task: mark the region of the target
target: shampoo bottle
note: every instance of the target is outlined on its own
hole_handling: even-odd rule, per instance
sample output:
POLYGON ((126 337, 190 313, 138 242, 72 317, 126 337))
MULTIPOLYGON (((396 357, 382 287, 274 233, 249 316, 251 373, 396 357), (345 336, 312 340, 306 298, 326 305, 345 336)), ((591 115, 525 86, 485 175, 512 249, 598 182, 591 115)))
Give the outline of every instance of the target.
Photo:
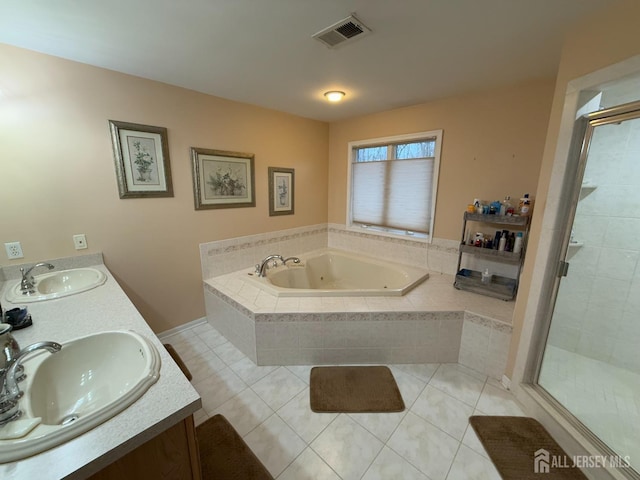
POLYGON ((520 253, 522 250, 523 236, 523 232, 518 232, 516 237, 515 240, 513 251, 513 253, 520 253))
POLYGON ((500 238, 498 245, 498 251, 505 251, 506 243, 507 239, 506 235, 502 235, 500 238))

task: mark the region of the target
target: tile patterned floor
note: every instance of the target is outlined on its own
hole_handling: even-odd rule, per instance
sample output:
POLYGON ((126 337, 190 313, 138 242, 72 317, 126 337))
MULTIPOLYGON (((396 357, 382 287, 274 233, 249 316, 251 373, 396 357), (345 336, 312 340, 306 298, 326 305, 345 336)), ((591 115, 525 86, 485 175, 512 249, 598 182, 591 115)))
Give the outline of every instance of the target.
POLYGON ((223 414, 236 429, 274 477, 280 480, 377 480, 402 479, 439 480, 496 479, 500 478, 468 422, 469 415, 498 414, 523 415, 522 410, 510 394, 497 381, 457 364, 390 365, 406 404, 405 412, 384 414, 320 414, 311 412, 309 405, 309 366, 258 367, 209 325, 203 324, 162 339, 174 346, 193 374, 193 385, 202 397, 203 408, 195 414, 196 425, 218 413, 223 414))

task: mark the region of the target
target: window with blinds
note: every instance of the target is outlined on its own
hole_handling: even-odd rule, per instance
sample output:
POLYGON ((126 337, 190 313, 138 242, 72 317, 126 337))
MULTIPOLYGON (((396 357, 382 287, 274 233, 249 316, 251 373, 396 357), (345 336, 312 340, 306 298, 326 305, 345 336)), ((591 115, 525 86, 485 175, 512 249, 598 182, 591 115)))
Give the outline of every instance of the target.
POLYGON ((383 230, 388 232, 429 237, 432 231, 442 130, 414 135, 388 138, 351 143, 351 224, 383 230))

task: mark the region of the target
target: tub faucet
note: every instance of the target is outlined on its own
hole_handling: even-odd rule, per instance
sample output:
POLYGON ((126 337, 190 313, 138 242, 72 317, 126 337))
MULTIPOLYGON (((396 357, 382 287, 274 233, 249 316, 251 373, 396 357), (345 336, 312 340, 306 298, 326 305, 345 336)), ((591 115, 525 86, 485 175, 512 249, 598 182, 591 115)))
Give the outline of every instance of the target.
POLYGON ((34 265, 27 270, 20 268, 22 276, 20 287, 20 289, 23 295, 26 295, 35 293, 35 288, 34 290, 35 282, 34 278, 31 274, 32 270, 38 267, 46 267, 50 270, 56 268, 51 264, 45 262, 41 262, 34 265))
POLYGON ((0 427, 11 421, 20 417, 21 413, 19 409, 19 399, 22 397, 23 393, 18 386, 20 368, 22 360, 32 352, 44 349, 51 353, 55 353, 60 351, 62 347, 59 343, 47 341, 35 343, 26 347, 14 358, 11 364, 4 374, 0 375, 0 427))
POLYGON ((299 258, 297 257, 289 257, 283 260, 283 265, 287 265, 285 264, 289 261, 293 261, 294 264, 298 264, 301 262, 299 258))
POLYGON ((255 265, 255 273, 260 277, 264 277, 270 261, 273 260, 273 266, 277 266, 277 260, 281 260, 284 264, 284 258, 280 255, 269 255, 264 259, 263 259, 261 263, 255 265))
POLYGON ((266 275, 266 271, 269 267, 269 263, 272 259, 273 261, 272 265, 273 267, 277 266, 277 260, 281 260, 282 265, 286 265, 287 262, 292 261, 296 264, 300 264, 300 259, 297 257, 289 257, 285 259, 280 255, 269 255, 259 264, 255 264, 255 272, 259 277, 263 277, 266 275))

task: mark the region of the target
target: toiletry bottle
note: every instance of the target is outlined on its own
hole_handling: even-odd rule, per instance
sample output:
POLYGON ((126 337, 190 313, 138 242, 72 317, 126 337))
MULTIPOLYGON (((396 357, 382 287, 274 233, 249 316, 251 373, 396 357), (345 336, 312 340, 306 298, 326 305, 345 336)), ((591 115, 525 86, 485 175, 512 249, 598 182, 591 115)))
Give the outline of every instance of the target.
POLYGON ((523 232, 518 232, 516 237, 515 240, 513 251, 516 254, 521 252, 522 250, 523 236, 523 232))
POLYGON ((508 195, 505 199, 505 204, 506 202, 505 209, 505 214, 508 216, 512 216, 515 212, 515 210, 513 206, 510 202, 511 197, 509 196, 508 195))
POLYGON ((481 278, 481 282, 484 284, 490 284, 491 282, 492 276, 488 268, 484 268, 486 269, 482 272, 481 278))
POLYGON ((511 206, 509 200, 510 200, 510 196, 505 196, 505 198, 501 205, 499 214, 503 216, 507 214, 507 208, 511 206))
POLYGON ((479 232, 478 231, 475 235, 475 239, 474 244, 476 247, 482 247, 483 241, 483 233, 479 232))
POLYGON ((519 210, 520 215, 529 215, 530 209, 530 203, 529 194, 525 194, 523 198, 520 199, 519 210))
POLYGON ((508 243, 509 231, 507 230, 503 230, 502 233, 500 241, 498 250, 501 251, 506 251, 507 241, 508 243))
POLYGON ((508 236, 506 245, 505 250, 509 252, 512 252, 514 248, 515 240, 515 236, 513 232, 508 236))
POLYGON ((507 239, 506 235, 501 235, 498 246, 498 251, 505 251, 506 243, 507 239))
POLYGON ((499 229, 495 234, 493 244, 493 248, 497 250, 499 249, 499 245, 501 238, 502 233, 499 229))

